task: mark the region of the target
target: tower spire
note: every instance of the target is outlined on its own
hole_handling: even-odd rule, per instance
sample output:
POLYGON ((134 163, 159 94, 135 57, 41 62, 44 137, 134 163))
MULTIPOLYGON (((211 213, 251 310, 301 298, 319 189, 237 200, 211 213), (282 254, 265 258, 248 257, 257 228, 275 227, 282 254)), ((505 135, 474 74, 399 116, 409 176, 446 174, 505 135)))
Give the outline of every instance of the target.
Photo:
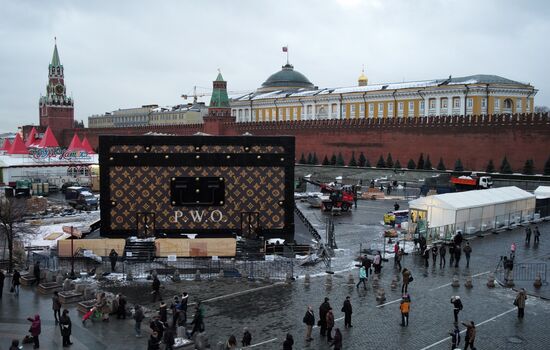
POLYGON ((56 37, 54 37, 54 50, 51 63, 51 66, 56 67, 61 66, 61 65, 58 52, 56 40, 56 37))

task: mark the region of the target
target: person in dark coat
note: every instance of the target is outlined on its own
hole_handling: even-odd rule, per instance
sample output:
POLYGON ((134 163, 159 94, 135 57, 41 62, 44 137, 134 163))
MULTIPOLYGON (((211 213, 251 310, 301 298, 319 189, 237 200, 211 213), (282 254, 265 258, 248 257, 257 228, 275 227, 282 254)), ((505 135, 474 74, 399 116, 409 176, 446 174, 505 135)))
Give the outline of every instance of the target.
POLYGON ((176 328, 177 327, 177 323, 179 316, 179 312, 178 305, 180 304, 178 296, 175 296, 173 301, 170 307, 172 314, 172 322, 171 324, 173 328, 176 328))
POLYGON ((112 249, 109 255, 109 257, 111 264, 111 272, 115 272, 116 270, 116 265, 118 258, 118 253, 114 250, 116 249, 112 249))
POLYGON ((162 340, 164 332, 164 325, 160 320, 159 316, 157 314, 150 323, 150 328, 153 332, 157 334, 157 341, 159 342, 162 340))
POLYGON ((518 309, 518 318, 522 319, 523 317, 524 319, 524 312, 527 296, 526 291, 523 287, 518 293, 515 299, 514 304, 518 309))
POLYGON ((472 249, 468 242, 466 242, 466 244, 463 250, 465 254, 466 260, 466 268, 469 268, 470 258, 472 251, 472 249))
POLYGON ((21 277, 20 273, 16 270, 15 269, 12 278, 12 285, 14 292, 14 293, 17 297, 19 294, 20 279, 21 277))
POLYGON ((435 269, 437 258, 438 252, 439 250, 437 246, 435 245, 433 245, 431 249, 432 258, 433 266, 435 269))
POLYGON ((175 343, 174 335, 173 331, 169 328, 168 327, 164 333, 163 340, 164 345, 165 343, 165 350, 173 350, 173 347, 175 343))
POLYGON ((144 318, 144 314, 142 309, 141 306, 136 304, 135 306, 135 310, 134 315, 135 325, 134 330, 135 328, 136 337, 141 337, 141 322, 142 322, 144 318))
POLYGON ((463 305, 459 296, 453 296, 451 299, 451 303, 453 304, 453 307, 454 321, 456 325, 458 322, 458 316, 459 312, 463 309, 463 305))
POLYGON ((201 333, 202 332, 204 327, 203 322, 203 318, 202 313, 198 304, 195 308, 195 312, 194 317, 191 323, 193 326, 193 328, 191 333, 190 338, 197 332, 201 333))
POLYGON ((445 267, 446 263, 446 259, 445 257, 446 253, 446 249, 445 245, 441 245, 440 250, 439 248, 440 264, 440 268, 443 267, 445 267))
POLYGON ((248 346, 252 345, 251 344, 252 337, 250 332, 249 331, 245 326, 244 331, 241 343, 243 347, 248 346))
POLYGON ((118 294, 118 300, 117 315, 117 319, 126 319, 126 308, 127 302, 123 295, 122 294, 118 294))
POLYGON ((3 290, 4 285, 5 275, 3 271, 4 270, 0 270, 0 299, 2 298, 3 290))
POLYGON ((535 226, 534 233, 534 244, 539 244, 540 240, 540 234, 541 236, 538 226, 535 226))
POLYGON ((336 328, 335 333, 335 335, 331 344, 331 346, 334 346, 334 350, 341 350, 342 348, 342 334, 339 328, 336 328))
POLYGON ((166 324, 167 322, 167 305, 163 302, 160 303, 159 311, 160 321, 166 324))
POLYGON ((312 331, 312 329, 315 324, 315 318, 314 313, 310 305, 308 308, 304 316, 303 321, 306 325, 306 341, 310 341, 314 339, 311 337, 312 331))
POLYGON ((461 256, 461 250, 460 245, 455 245, 454 254, 455 252, 454 260, 455 258, 455 268, 457 268, 459 267, 459 263, 461 256))
POLYGON ((69 316, 69 311, 70 310, 64 309, 59 321, 60 329, 62 337, 63 348, 64 347, 72 345, 70 338, 72 330, 72 325, 71 320, 69 316))
POLYGON ((463 240, 463 236, 461 231, 459 229, 456 234, 453 238, 453 240, 454 244, 460 248, 463 240))
POLYGON ((528 225, 525 229, 526 237, 525 242, 526 244, 530 244, 532 231, 530 227, 528 225))
POLYGON ((422 255, 425 261, 425 267, 429 267, 429 260, 430 248, 426 247, 423 252, 423 255, 422 255))
POLYGON ((152 286, 153 302, 156 302, 160 297, 160 281, 156 275, 153 278, 152 286))
POLYGON ((34 285, 36 283, 38 286, 40 283, 40 263, 38 260, 34 265, 33 272, 33 276, 34 274, 35 279, 32 284, 34 285))
POLYGON ((455 250, 454 245, 452 242, 449 246, 449 259, 450 265, 448 266, 452 267, 454 263, 454 259, 455 255, 454 250, 455 250))
POLYGON ((327 341, 329 342, 333 340, 332 333, 332 327, 333 329, 335 323, 334 316, 332 309, 332 307, 330 307, 326 315, 326 323, 327 333, 326 331, 327 337, 327 341))
POLYGON ((153 331, 148 341, 148 346, 147 350, 160 350, 160 342, 158 338, 158 333, 154 331, 153 331))
POLYGON ((17 350, 21 349, 19 347, 19 340, 17 339, 13 339, 10 347, 9 350, 17 350))
POLYGON ((290 333, 287 333, 285 341, 283 343, 283 350, 292 350, 294 342, 293 337, 290 333))
POLYGON ((319 317, 320 335, 325 337, 327 328, 326 321, 326 316, 328 312, 331 307, 329 303, 329 298, 325 296, 324 302, 320 305, 319 310, 319 317))
POLYGON ((34 345, 33 348, 36 349, 40 347, 39 340, 39 336, 41 332, 41 322, 40 317, 37 313, 33 318, 30 317, 26 319, 31 322, 32 322, 31 326, 29 330, 32 336, 34 345))
POLYGON ((460 335, 460 329, 459 331, 458 325, 455 324, 454 329, 452 332, 449 332, 450 337, 451 335, 451 340, 452 344, 451 349, 455 349, 459 346, 461 338, 460 335))
POLYGON ((353 327, 351 323, 352 309, 351 301, 350 300, 350 296, 347 296, 345 302, 344 300, 343 306, 341 310, 345 315, 345 328, 352 327, 353 327))
POLYGON ((471 350, 475 350, 474 343, 476 336, 476 329, 475 325, 473 321, 468 322, 470 323, 466 323, 462 322, 463 325, 467 327, 465 339, 465 345, 464 350, 467 350, 469 346, 471 350))
POLYGON ((58 324, 61 317, 61 303, 59 297, 59 293, 60 292, 56 291, 53 293, 52 300, 52 309, 54 313, 55 324, 58 324))

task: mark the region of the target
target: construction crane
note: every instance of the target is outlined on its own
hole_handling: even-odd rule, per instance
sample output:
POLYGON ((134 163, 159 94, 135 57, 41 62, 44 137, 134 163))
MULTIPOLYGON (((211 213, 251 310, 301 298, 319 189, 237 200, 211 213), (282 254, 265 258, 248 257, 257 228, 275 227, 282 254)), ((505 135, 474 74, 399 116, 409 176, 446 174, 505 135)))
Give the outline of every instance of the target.
POLYGON ((194 86, 193 89, 193 94, 189 95, 187 94, 183 94, 180 96, 184 99, 187 99, 192 96, 193 98, 193 104, 196 104, 198 100, 199 97, 211 96, 211 92, 201 93, 197 94, 197 86, 194 86))

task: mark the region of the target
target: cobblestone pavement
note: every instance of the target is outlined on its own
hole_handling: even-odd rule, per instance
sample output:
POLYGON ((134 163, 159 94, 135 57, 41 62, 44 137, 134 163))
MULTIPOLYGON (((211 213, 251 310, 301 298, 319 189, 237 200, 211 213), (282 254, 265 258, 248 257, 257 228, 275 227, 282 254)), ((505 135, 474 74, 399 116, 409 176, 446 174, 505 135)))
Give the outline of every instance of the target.
MULTIPOLYGON (((336 221, 337 239, 340 249, 334 263, 336 273, 332 278, 332 287, 326 286, 324 273, 313 277, 308 287, 301 278, 291 284, 277 283, 270 286, 261 282, 225 281, 181 282, 194 299, 199 292, 204 299, 220 298, 206 302, 206 333, 212 345, 227 339, 233 333, 240 339, 243 327, 248 327, 251 331, 256 349, 281 349, 286 332, 293 333, 296 349, 329 350, 327 343, 319 335, 319 329, 314 330, 314 340, 308 344, 303 341, 305 328, 301 321, 307 304, 312 305, 316 313, 324 297, 328 296, 335 312, 336 326, 342 329, 345 349, 449 349, 451 340, 445 338, 453 325, 451 296, 460 294, 465 308, 460 314, 460 321, 472 320, 478 325, 476 345, 477 349, 547 349, 550 342, 550 334, 547 320, 550 313, 550 302, 531 296, 527 301, 525 319, 518 321, 513 303, 515 292, 498 286, 492 290, 486 287, 487 273, 495 269, 500 256, 506 254, 512 242, 523 242, 522 228, 470 240, 473 250, 470 268, 466 269, 462 260, 460 269, 432 267, 424 268, 423 263, 417 255, 407 255, 402 265, 412 270, 414 278, 409 290, 412 300, 409 327, 400 327, 399 299, 401 290, 391 290, 390 283, 395 271, 390 261, 382 270, 381 285, 386 291, 385 305, 378 304, 370 281, 366 292, 346 283, 351 272, 356 283, 358 271, 352 261, 359 243, 370 244, 379 240, 381 214, 392 207, 394 201, 360 202, 358 211, 348 216, 338 217, 336 221), (343 315, 340 311, 345 295, 350 295, 354 309, 352 329, 343 329, 343 315), (459 277, 461 286, 455 289, 449 285, 455 272, 459 277), (466 275, 472 275, 474 287, 470 289, 463 287, 466 275), (243 289, 255 290, 249 293, 232 295, 243 289)), ((44 320, 41 341, 44 349, 59 349, 61 340, 58 329, 54 324, 49 297, 36 294, 29 288, 24 288, 18 300, 6 292, 0 306, 0 343, 5 347, 13 336, 22 338, 30 327, 25 318, 38 311, 44 320)), ((146 338, 137 339, 133 336, 132 321, 112 320, 108 323, 91 324, 83 328, 71 307, 74 328, 73 349, 146 349, 146 338)), ((550 254, 550 223, 543 223, 538 225, 542 233, 541 244, 537 247, 518 244, 517 261, 547 261, 550 254)), ((307 211, 306 215, 319 216, 316 225, 323 227, 319 211, 307 211)), ((135 293, 149 293, 149 283, 144 283, 135 293)), ((312 273, 322 272, 322 267, 311 269, 312 273)), ((175 292, 180 289, 180 285, 168 287, 175 292)))

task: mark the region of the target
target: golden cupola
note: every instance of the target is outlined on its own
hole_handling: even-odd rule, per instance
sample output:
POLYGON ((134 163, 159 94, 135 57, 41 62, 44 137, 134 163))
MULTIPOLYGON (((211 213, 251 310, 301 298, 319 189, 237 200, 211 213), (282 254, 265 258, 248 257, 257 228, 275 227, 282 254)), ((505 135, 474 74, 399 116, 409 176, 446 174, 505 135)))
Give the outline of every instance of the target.
POLYGON ((366 75, 364 73, 364 69, 363 67, 361 74, 358 79, 358 86, 367 86, 368 84, 368 79, 366 75))

